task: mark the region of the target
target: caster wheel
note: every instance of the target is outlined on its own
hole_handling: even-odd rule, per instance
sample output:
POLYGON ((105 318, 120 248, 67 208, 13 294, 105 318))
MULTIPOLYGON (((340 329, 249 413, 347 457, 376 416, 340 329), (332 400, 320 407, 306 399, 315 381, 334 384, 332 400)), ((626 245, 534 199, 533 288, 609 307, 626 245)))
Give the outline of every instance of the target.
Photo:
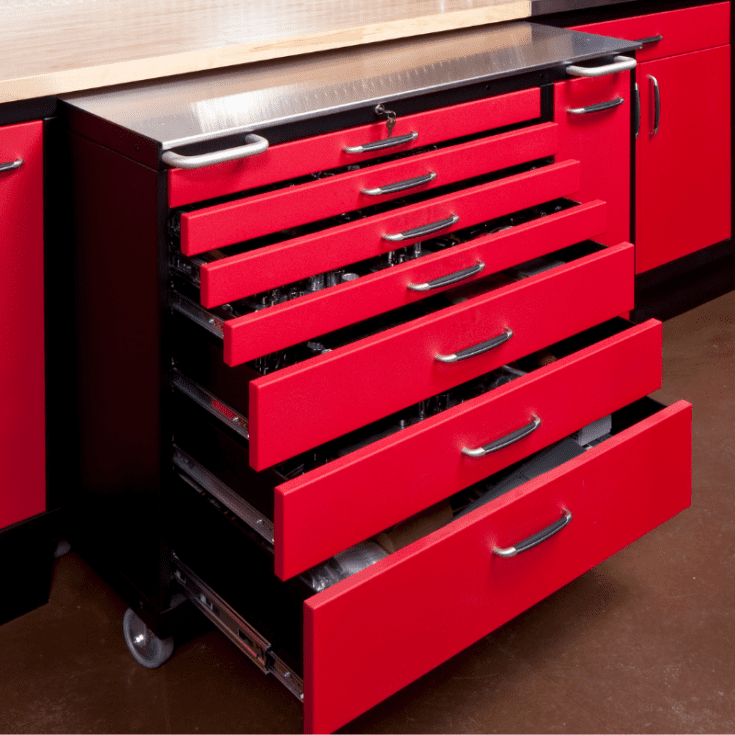
POLYGON ((167 661, 174 652, 174 643, 173 636, 162 640, 155 636, 152 632, 132 610, 128 609, 125 613, 123 619, 123 630, 125 642, 134 659, 145 668, 157 668, 167 661))

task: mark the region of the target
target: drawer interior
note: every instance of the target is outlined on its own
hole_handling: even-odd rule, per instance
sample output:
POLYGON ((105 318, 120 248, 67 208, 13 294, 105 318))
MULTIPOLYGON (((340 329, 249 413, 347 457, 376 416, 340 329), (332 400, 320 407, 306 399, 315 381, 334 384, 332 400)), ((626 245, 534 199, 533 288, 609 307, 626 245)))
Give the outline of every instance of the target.
MULTIPOLYGON (((245 620, 269 640, 275 652, 299 674, 303 674, 303 601, 387 556, 388 552, 373 541, 359 545, 299 576, 282 583, 272 574, 272 557, 264 546, 253 541, 251 529, 202 489, 179 475, 172 490, 176 495, 172 528, 172 546, 178 558, 198 575, 245 620)), ((612 414, 609 423, 601 429, 605 434, 584 445, 586 438, 568 438, 462 491, 449 499, 444 519, 451 523, 487 503, 491 503, 528 480, 549 471, 664 410, 664 405, 645 397, 612 414)), ((421 519, 416 519, 418 530, 426 526, 421 519)), ((402 535, 411 538, 411 532, 402 535)))

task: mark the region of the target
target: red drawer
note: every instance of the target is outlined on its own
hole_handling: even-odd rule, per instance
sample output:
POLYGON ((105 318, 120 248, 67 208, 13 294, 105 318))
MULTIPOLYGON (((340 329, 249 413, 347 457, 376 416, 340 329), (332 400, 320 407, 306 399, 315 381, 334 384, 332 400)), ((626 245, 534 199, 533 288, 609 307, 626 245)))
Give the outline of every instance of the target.
POLYGON ((533 605, 691 504, 691 406, 682 401, 643 419, 572 461, 531 481, 313 597, 304 603, 304 696, 306 732, 332 732, 533 605), (510 559, 493 554, 494 547, 509 548, 561 519, 567 510, 573 515, 567 526, 537 546, 510 559))
POLYGON ((630 75, 626 73, 587 79, 576 79, 555 83, 554 88, 555 119, 559 124, 560 142, 558 155, 561 159, 574 158, 582 163, 582 178, 580 190, 575 196, 578 201, 585 202, 597 199, 603 199, 608 205, 607 231, 596 239, 604 244, 613 245, 630 239, 631 124, 630 75), (623 101, 615 107, 595 111, 594 106, 619 101, 623 101))
POLYGON ((557 151, 558 133, 554 122, 415 156, 406 160, 399 160, 288 188, 186 213, 181 216, 181 248, 184 253, 198 253, 367 207, 414 193, 435 188, 553 155, 557 151), (381 188, 392 185, 406 186, 395 193, 375 194, 381 188))
POLYGON ((275 488, 275 572, 282 579, 288 579, 396 523, 559 440, 590 423, 660 388, 661 382, 661 323, 650 321, 603 340, 502 387, 378 441, 275 488), (528 423, 535 414, 542 422, 537 430, 519 442, 479 459, 462 455, 461 447, 477 447, 503 436, 528 423))
POLYGON ((438 293, 453 286, 423 291, 412 291, 407 284, 422 284, 463 270, 482 262, 485 266, 484 271, 470 278, 476 279, 591 238, 599 239, 606 226, 606 203, 596 201, 517 226, 512 229, 475 239, 440 252, 369 275, 350 282, 228 321, 229 339, 238 344, 238 359, 246 361, 322 335, 438 293))
POLYGON ((416 137, 405 145, 362 154, 350 154, 343 149, 383 140, 387 137, 385 120, 358 127, 273 146, 259 156, 196 170, 174 169, 168 172, 169 194, 169 207, 176 207, 253 188, 315 172, 341 167, 389 154, 408 150, 533 119, 540 117, 540 90, 536 88, 398 118, 391 137, 397 138, 416 132, 416 137))
POLYGON ((0 466, 3 472, 0 487, 0 529, 46 510, 45 455, 44 331, 43 168, 43 123, 39 121, 0 128, 0 164, 23 162, 0 173, 0 301, 0 382, 4 389, 0 403, 0 466))
POLYGON ((514 360, 633 308, 633 245, 623 244, 586 256, 562 266, 417 319, 257 379, 249 383, 250 465, 258 471, 347 433, 514 360), (463 361, 447 363, 436 360, 436 354, 451 355, 503 334, 506 329, 512 329, 515 335, 500 346, 463 361))
POLYGON ((599 23, 576 26, 575 30, 627 40, 652 39, 636 55, 637 61, 642 62, 723 45, 730 44, 730 2, 722 3, 670 11, 599 23), (662 39, 655 41, 660 35, 662 39))
MULTIPOLYGON (((223 299, 241 298, 297 281, 306 277, 349 265, 425 239, 429 235, 393 242, 385 239, 383 235, 401 233, 421 226, 446 220, 454 216, 459 217, 455 224, 444 227, 438 234, 444 234, 570 194, 578 190, 580 181, 580 164, 575 161, 565 161, 433 199, 429 201, 314 234, 296 238, 224 259, 201 267, 201 297, 204 304, 224 303, 223 299)), ((237 364, 241 359, 234 344, 227 364, 237 364)))

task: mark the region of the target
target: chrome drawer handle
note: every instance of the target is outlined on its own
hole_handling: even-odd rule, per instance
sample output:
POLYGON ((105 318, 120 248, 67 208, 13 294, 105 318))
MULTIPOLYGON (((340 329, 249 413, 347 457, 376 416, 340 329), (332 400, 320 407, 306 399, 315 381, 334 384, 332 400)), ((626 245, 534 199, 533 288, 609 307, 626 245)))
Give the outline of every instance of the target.
POLYGON ((640 44, 644 46, 654 44, 659 42, 663 40, 663 35, 658 35, 639 39, 635 39, 635 42, 640 44))
POLYGON ((568 108, 567 111, 570 114, 578 115, 598 112, 614 108, 625 103, 625 99, 618 97, 616 99, 579 108, 568 108))
POLYGON ((640 90, 637 81, 634 85, 635 95, 635 120, 634 124, 635 136, 636 140, 639 136, 641 124, 641 109, 640 90))
POLYGON ((250 134, 245 137, 246 145, 199 155, 188 156, 169 151, 162 154, 162 161, 171 167, 189 169, 194 169, 225 162, 250 157, 265 152, 269 146, 269 141, 260 135, 250 134))
POLYGON ((23 165, 24 161, 22 158, 20 158, 10 162, 0 163, 0 172, 10 171, 18 168, 23 165))
POLYGON ((648 75, 648 78, 651 82, 653 87, 655 104, 655 109, 654 128, 651 136, 655 136, 658 134, 660 126, 661 111, 660 92, 659 84, 655 76, 648 75))
POLYGON ((459 220, 459 215, 452 215, 448 218, 437 222, 424 225, 400 233, 392 234, 383 234, 381 238, 393 242, 397 242, 424 236, 429 235, 456 224, 459 220))
POLYGON ((373 152, 410 143, 418 138, 418 132, 412 132, 407 134, 389 138, 357 146, 345 146, 343 149, 344 152, 350 154, 357 154, 373 152))
POLYGON ((453 354, 446 355, 438 354, 434 356, 436 360, 443 363, 454 363, 476 356, 483 354, 507 342, 514 334, 512 330, 506 327, 502 334, 491 339, 453 354))
POLYGON ((519 441, 534 432, 542 423, 541 419, 536 415, 532 415, 532 421, 528 424, 514 431, 509 434, 482 447, 472 449, 465 447, 461 450, 464 455, 475 458, 483 457, 507 447, 519 441))
POLYGON ((513 557, 536 546, 545 541, 563 529, 571 521, 573 517, 570 511, 563 509, 564 514, 562 518, 546 528, 540 531, 521 542, 511 547, 505 548, 493 547, 493 553, 502 557, 513 557))
POLYGON ((623 56, 616 56, 613 63, 602 66, 587 68, 575 65, 571 65, 566 68, 567 73, 572 76, 592 78, 598 77, 630 70, 635 68, 638 65, 635 59, 623 56))
POLYGON ((438 278, 427 282, 418 284, 408 283, 407 288, 413 291, 422 292, 428 291, 454 284, 480 273, 485 269, 485 263, 480 261, 475 265, 467 268, 438 278))
POLYGON ((434 171, 427 174, 380 187, 369 189, 362 189, 360 193, 370 196, 378 196, 396 193, 420 186, 434 181, 438 176, 434 171))

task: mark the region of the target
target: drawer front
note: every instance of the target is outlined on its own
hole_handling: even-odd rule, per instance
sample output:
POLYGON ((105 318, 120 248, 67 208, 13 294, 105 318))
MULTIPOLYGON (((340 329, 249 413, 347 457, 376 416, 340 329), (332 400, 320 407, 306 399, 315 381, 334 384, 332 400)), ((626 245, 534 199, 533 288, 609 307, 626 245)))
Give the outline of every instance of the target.
POLYGON ((627 40, 653 39, 648 43, 635 54, 638 61, 642 62, 723 45, 730 44, 730 2, 670 11, 599 23, 576 26, 575 30, 627 40), (661 40, 652 41, 661 36, 661 40))
POLYGON ((444 149, 289 188, 183 214, 181 218, 181 248, 184 253, 202 252, 341 214, 422 191, 428 190, 553 155, 557 150, 558 133, 554 122, 444 149), (377 194, 383 187, 393 185, 407 186, 394 193, 377 194))
MULTIPOLYGON (((441 197, 431 201, 310 236, 302 237, 202 266, 201 273, 203 299, 210 302, 209 283, 225 281, 229 295, 237 288, 240 298, 282 286, 313 275, 349 265, 425 239, 426 235, 396 242, 385 240, 384 234, 394 234, 457 217, 456 223, 443 228, 436 234, 444 234, 568 195, 579 189, 580 165, 575 161, 567 161, 441 197)), ((236 365, 243 361, 237 343, 226 329, 227 364, 236 365)))
POLYGON ((461 282, 465 283, 491 273, 497 272, 591 238, 598 240, 606 225, 606 204, 600 200, 554 214, 516 227, 510 230, 479 238, 435 254, 362 277, 356 281, 344 284, 228 321, 229 339, 238 344, 238 359, 248 361, 417 301, 452 287, 448 286, 425 291, 412 291, 407 284, 424 284, 482 263, 486 266, 482 272, 461 282))
POLYGON ((0 256, 3 260, 0 275, 0 378, 3 390, 0 406, 0 464, 3 474, 0 492, 0 529, 45 511, 44 312, 43 191, 43 123, 39 121, 0 128, 0 165, 23 161, 15 167, 0 171, 0 256))
POLYGON ((388 136, 384 119, 366 125, 273 146, 261 155, 196 170, 173 169, 168 172, 169 194, 169 207, 176 207, 257 187, 320 171, 346 166, 393 153, 406 151, 444 141, 538 118, 541 114, 540 89, 531 89, 398 118, 391 137, 398 138, 414 133, 418 134, 413 140, 399 146, 361 154, 348 153, 343 149, 383 140, 388 136))
POLYGON ((633 245, 623 244, 582 258, 553 270, 472 299, 255 380, 249 384, 250 462, 254 469, 261 470, 480 375, 633 308, 633 245), (513 337, 496 348, 462 361, 444 364, 435 358, 436 354, 450 355, 503 334, 506 329, 514 330, 513 337))
POLYGON ((576 79, 554 84, 555 105, 555 119, 560 125, 559 157, 579 160, 582 165, 581 187, 575 198, 582 203, 599 198, 608 204, 607 230, 597 241, 610 245, 630 240, 630 217, 631 145, 630 140, 631 100, 630 77, 627 73, 588 79, 576 79), (591 106, 617 101, 624 100, 618 106, 598 111, 586 112, 591 106))
POLYGON ((563 466, 532 481, 308 600, 304 609, 304 695, 306 732, 332 732, 476 641, 687 507, 691 496, 691 407, 682 401, 633 426, 563 466), (560 519, 566 509, 574 517, 559 533, 516 557, 502 558, 492 552, 493 547, 509 548, 560 519))
POLYGON ((281 579, 288 579, 367 538, 586 426, 661 387, 661 323, 649 321, 562 359, 527 376, 377 442, 275 488, 275 572, 281 579), (519 442, 481 458, 465 457, 461 448, 483 446, 531 422, 533 415, 542 419, 538 429, 519 442))

